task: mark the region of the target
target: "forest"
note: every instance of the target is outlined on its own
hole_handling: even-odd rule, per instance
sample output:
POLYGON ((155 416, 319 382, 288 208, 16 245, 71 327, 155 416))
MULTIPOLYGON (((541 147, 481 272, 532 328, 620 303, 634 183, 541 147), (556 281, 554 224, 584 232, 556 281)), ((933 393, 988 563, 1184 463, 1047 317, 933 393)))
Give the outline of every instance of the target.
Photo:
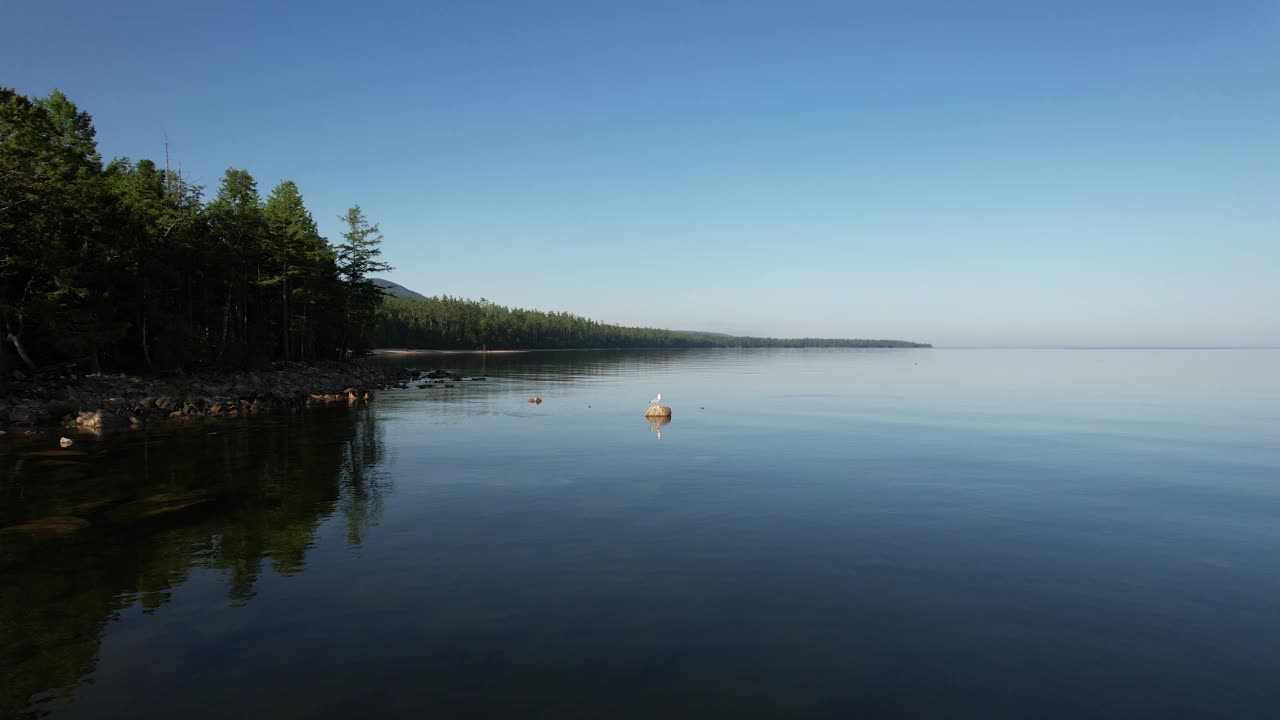
POLYGON ((340 218, 343 231, 336 245, 321 235, 296 183, 282 180, 264 198, 248 170, 228 168, 210 197, 163 161, 101 158, 92 118, 59 91, 37 99, 0 87, 0 377, 71 364, 90 370, 166 371, 196 367, 258 367, 277 361, 311 361, 355 357, 374 347, 476 349, 755 347, 916 347, 901 341, 755 338, 610 325, 571 314, 508 308, 488 302, 441 297, 422 300, 386 297, 370 276, 391 269, 381 258, 379 230, 355 204, 340 218))
POLYGON ((372 342, 379 347, 426 349, 526 349, 773 347, 925 347, 929 345, 893 340, 798 338, 785 339, 752 337, 623 326, 597 322, 568 312, 549 312, 504 307, 483 299, 476 301, 444 296, 419 300, 401 297, 386 297, 371 331, 372 342))
POLYGON ((321 236, 295 182, 283 180, 263 198, 253 177, 245 169, 229 168, 207 202, 202 189, 154 160, 119 158, 103 163, 91 118, 61 92, 34 99, 0 87, 0 376, 71 362, 89 369, 167 370, 202 365, 247 367, 282 360, 307 361, 348 357, 369 348, 369 333, 383 296, 367 275, 389 269, 379 258, 381 234, 356 205, 341 218, 344 231, 336 246, 321 236))

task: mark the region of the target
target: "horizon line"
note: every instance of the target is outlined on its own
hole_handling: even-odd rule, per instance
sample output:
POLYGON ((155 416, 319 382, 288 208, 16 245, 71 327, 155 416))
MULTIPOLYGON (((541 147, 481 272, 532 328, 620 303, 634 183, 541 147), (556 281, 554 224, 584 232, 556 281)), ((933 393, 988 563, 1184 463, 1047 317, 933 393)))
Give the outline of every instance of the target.
POLYGON ((946 345, 934 344, 934 349, 1047 349, 1098 350, 1280 350, 1280 345, 1082 345, 946 345))

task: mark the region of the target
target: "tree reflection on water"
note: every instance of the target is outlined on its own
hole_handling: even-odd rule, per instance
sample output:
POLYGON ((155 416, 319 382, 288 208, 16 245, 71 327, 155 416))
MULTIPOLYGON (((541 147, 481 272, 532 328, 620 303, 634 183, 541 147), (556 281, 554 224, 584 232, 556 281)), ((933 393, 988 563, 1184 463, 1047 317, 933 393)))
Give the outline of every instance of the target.
POLYGON ((224 579, 229 604, 250 603, 265 565, 284 576, 302 572, 321 523, 337 514, 345 524, 347 544, 357 547, 378 522, 390 483, 377 471, 385 453, 384 441, 370 409, 358 407, 255 421, 235 421, 125 433, 76 442, 76 454, 51 454, 48 447, 57 434, 0 446, 0 678, 0 717, 37 717, 73 700, 77 686, 92 681, 105 628, 131 606, 154 614, 196 570, 213 570, 224 579))

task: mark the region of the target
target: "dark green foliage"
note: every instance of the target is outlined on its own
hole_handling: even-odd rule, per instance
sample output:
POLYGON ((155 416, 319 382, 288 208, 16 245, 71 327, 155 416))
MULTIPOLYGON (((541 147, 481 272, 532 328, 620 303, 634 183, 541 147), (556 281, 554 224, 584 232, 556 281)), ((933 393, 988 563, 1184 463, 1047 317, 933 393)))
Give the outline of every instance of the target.
POLYGON ((70 361, 90 367, 172 369, 200 364, 257 365, 277 359, 307 360, 349 355, 367 348, 364 329, 381 299, 364 274, 388 268, 378 260, 378 232, 355 207, 346 243, 336 249, 321 237, 295 183, 284 180, 262 201, 255 179, 244 169, 228 169, 210 203, 202 203, 202 189, 148 160, 115 159, 103 167, 90 117, 59 92, 35 100, 0 87, 0 383, 15 364, 37 368, 70 361))
POLYGON ((107 242, 113 204, 107 191, 90 118, 58 91, 44 99, 32 100, 0 87, 0 341, 0 370, 8 365, 9 350, 16 351, 28 366, 37 353, 80 352, 94 362, 99 344, 110 341, 122 331, 118 325, 102 315, 91 299, 107 280, 110 272, 124 260, 122 252, 107 242), (48 333, 31 337, 28 332, 40 324, 48 333))
POLYGON ((569 313, 554 313, 498 306, 485 300, 475 301, 446 297, 417 300, 399 297, 385 297, 378 322, 374 326, 374 343, 380 347, 437 349, 684 348, 711 347, 925 347, 929 345, 890 340, 802 338, 798 339, 762 338, 620 326, 601 323, 569 313))
POLYGON ((316 345, 327 348, 335 346, 336 298, 340 292, 335 250, 319 233, 316 224, 304 205, 296 184, 286 179, 274 189, 264 208, 271 252, 275 264, 259 284, 279 293, 280 303, 278 334, 284 359, 316 357, 316 345))

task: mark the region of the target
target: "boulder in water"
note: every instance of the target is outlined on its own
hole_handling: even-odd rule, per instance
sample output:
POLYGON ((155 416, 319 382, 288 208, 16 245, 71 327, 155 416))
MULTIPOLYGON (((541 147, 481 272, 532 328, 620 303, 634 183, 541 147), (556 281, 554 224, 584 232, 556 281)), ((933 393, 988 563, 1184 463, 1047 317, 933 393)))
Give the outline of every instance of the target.
MULTIPOLYGON (((75 421, 77 425, 81 426, 88 429, 101 429, 111 427, 119 427, 128 423, 124 418, 113 415, 101 409, 92 412, 84 412, 79 414, 75 421)), ((176 414, 181 415, 181 411, 176 414)))
POLYGON ((672 415, 672 410, 669 406, 653 405, 645 412, 645 417, 652 418, 670 418, 672 415))

